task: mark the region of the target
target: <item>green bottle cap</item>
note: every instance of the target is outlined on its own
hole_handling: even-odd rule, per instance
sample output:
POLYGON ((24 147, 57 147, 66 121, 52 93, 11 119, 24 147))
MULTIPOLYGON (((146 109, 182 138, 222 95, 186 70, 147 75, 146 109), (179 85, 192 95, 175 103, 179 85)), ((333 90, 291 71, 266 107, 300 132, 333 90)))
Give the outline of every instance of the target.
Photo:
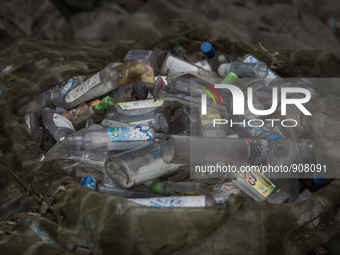
POLYGON ((238 76, 233 72, 229 72, 227 76, 223 79, 222 84, 234 84, 237 79, 238 79, 238 76))
POLYGON ((162 186, 163 186, 161 182, 153 182, 150 188, 151 190, 152 191, 157 194, 162 194, 162 186))
POLYGON ((112 98, 108 96, 104 98, 96 105, 95 106, 96 111, 101 115, 103 115, 114 106, 114 102, 112 98))

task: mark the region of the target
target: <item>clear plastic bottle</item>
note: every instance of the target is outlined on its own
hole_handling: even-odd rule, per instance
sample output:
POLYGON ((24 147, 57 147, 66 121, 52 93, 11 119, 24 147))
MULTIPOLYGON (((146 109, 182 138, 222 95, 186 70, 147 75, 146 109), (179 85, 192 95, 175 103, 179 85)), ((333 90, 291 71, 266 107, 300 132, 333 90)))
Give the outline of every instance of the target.
POLYGON ((125 198, 145 198, 152 197, 152 195, 147 193, 135 191, 130 189, 124 189, 117 186, 106 184, 98 184, 97 187, 97 192, 98 192, 102 194, 108 195, 116 197, 125 198))
POLYGON ((58 89, 50 89, 41 93, 33 100, 21 108, 19 110, 19 114, 23 115, 30 112, 34 112, 37 116, 40 120, 42 116, 42 110, 46 107, 53 108, 58 107, 62 107, 64 103, 64 98, 65 94, 69 91, 70 88, 76 86, 78 83, 73 79, 71 79, 66 82, 62 83, 62 85, 58 84, 58 89))
POLYGON ((209 72, 204 69, 193 64, 182 59, 174 56, 170 54, 168 54, 164 61, 161 69, 160 72, 161 75, 168 75, 176 73, 191 72, 197 72, 200 70, 204 73, 205 73, 209 72))
POLYGON ((115 104, 111 110, 106 113, 105 118, 115 120, 117 116, 132 115, 136 115, 152 113, 163 113, 166 118, 169 121, 172 114, 173 114, 173 110, 175 106, 174 102, 169 101, 149 99, 150 100, 143 100, 128 102, 119 103, 115 104))
POLYGON ((185 196, 167 197, 147 198, 133 199, 129 199, 129 201, 146 206, 155 207, 189 207, 187 208, 194 207, 192 208, 199 207, 204 207, 215 206, 216 204, 215 199, 210 196, 204 195, 202 196, 185 196))
POLYGON ((268 69, 267 65, 263 62, 253 63, 246 63, 234 62, 232 63, 225 63, 220 65, 218 69, 218 73, 221 77, 225 77, 227 75, 231 72, 235 73, 238 77, 243 78, 265 78, 268 74, 268 69))
POLYGON ((149 90, 145 83, 141 81, 137 81, 129 84, 124 85, 113 91, 109 93, 109 96, 113 99, 115 103, 119 103, 133 101, 142 100, 147 98, 149 90))
POLYGON ((234 174, 235 179, 232 182, 236 185, 248 195, 252 198, 257 201, 264 201, 266 200, 271 203, 277 204, 281 204, 285 202, 289 199, 289 195, 285 191, 281 189, 276 187, 276 185, 272 182, 263 174, 259 172, 257 168, 249 164, 244 164, 239 167, 239 170, 237 174, 234 174))
POLYGON ((169 123, 169 134, 176 135, 184 131, 189 130, 190 130, 190 134, 195 135, 199 135, 198 124, 198 120, 197 120, 199 113, 198 115, 199 110, 192 107, 184 106, 182 106, 176 110, 174 115, 171 117, 171 121, 169 123))
POLYGON ((106 163, 106 169, 107 173, 114 182, 118 183, 120 187, 128 188, 133 186, 169 173, 176 171, 181 165, 179 164, 168 164, 163 161, 160 152, 160 142, 154 142, 146 146, 127 151, 109 158, 106 163))
POLYGON ((72 113, 75 118, 72 118, 72 124, 75 128, 79 126, 81 124, 89 119, 93 119, 94 123, 98 123, 100 121, 104 118, 104 114, 114 106, 114 102, 112 98, 108 96, 104 98, 100 101, 100 102, 94 105, 93 104, 89 106, 85 105, 84 107, 79 107, 74 109, 69 112, 70 114, 65 113, 63 116, 70 116, 72 113), (78 109, 79 111, 76 110, 78 109))
POLYGON ((113 90, 118 88, 120 86, 118 83, 122 77, 122 74, 117 70, 113 70, 109 68, 104 68, 104 69, 90 77, 78 86, 68 92, 65 98, 64 108, 71 109, 75 107, 84 102, 88 102, 89 101, 97 98, 113 90))
POLYGON ((136 60, 145 60, 149 62, 153 68, 153 71, 154 69, 155 73, 158 73, 158 67, 156 57, 152 50, 140 50, 134 49, 136 50, 129 50, 123 60, 124 63, 128 62, 132 62, 136 60))
POLYGON ((42 114, 43 115, 42 120, 45 127, 53 137, 56 141, 60 141, 64 139, 67 136, 74 133, 76 131, 75 130, 71 122, 67 119, 61 115, 56 112, 56 111, 49 108, 44 108, 42 114))
POLYGON ((78 149, 85 150, 110 151, 125 150, 134 148, 149 144, 154 138, 154 132, 151 126, 135 126, 133 127, 113 127, 87 131, 82 135, 78 135, 68 136, 68 146, 70 150, 78 149))
POLYGON ((153 182, 151 186, 151 190, 157 194, 170 195, 176 195, 180 194, 185 195, 210 195, 210 190, 208 186, 206 184, 197 182, 174 182, 166 181, 164 182, 153 182))
POLYGON ((155 131, 154 132, 167 134, 169 130, 169 127, 168 122, 165 117, 162 113, 151 113, 149 114, 133 115, 119 116, 114 120, 116 121, 126 123, 134 125, 145 125, 152 126, 155 131))
POLYGON ((161 150, 161 154, 164 162, 169 163, 191 164, 196 166, 210 164, 216 164, 219 162, 223 162, 227 164, 233 164, 238 165, 247 162, 256 164, 260 164, 266 160, 266 155, 269 149, 268 141, 262 140, 249 141, 244 139, 228 138, 221 138, 223 137, 216 138, 206 137, 184 136, 174 135, 165 137, 162 141, 161 150))

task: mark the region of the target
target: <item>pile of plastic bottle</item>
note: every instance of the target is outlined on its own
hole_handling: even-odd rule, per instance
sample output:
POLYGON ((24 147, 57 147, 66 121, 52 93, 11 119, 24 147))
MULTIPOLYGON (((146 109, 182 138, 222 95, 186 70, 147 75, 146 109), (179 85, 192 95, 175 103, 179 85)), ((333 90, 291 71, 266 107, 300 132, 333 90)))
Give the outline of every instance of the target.
MULTIPOLYGON (((192 207, 223 206, 232 195, 278 204, 299 202, 308 199, 311 193, 325 186, 321 171, 306 172, 292 171, 289 176, 273 172, 256 171, 261 167, 297 167, 301 164, 316 165, 315 145, 301 125, 287 127, 287 120, 299 119, 300 109, 287 107, 287 115, 281 116, 279 108, 268 117, 255 114, 253 108, 260 110, 270 109, 272 101, 272 87, 300 87, 308 89, 314 99, 319 97, 315 87, 303 78, 293 82, 287 82, 252 55, 234 57, 214 49, 210 43, 204 42, 196 52, 187 51, 177 43, 173 43, 168 51, 158 49, 148 50, 130 50, 121 63, 111 63, 98 73, 86 76, 78 76, 54 86, 17 111, 26 120, 23 124, 34 141, 40 145, 47 153, 55 143, 63 144, 66 155, 56 157, 61 168, 76 179, 81 185, 106 195, 127 199, 144 206, 165 207, 192 207), (244 114, 232 114, 237 102, 229 89, 214 84, 235 85, 244 95, 244 114), (275 123, 266 119, 277 119, 275 123), (234 121, 234 126, 226 125, 234 121)), ((322 212, 322 208, 314 207, 316 216, 322 212)), ((289 98, 301 98, 300 93, 294 93, 289 98)))

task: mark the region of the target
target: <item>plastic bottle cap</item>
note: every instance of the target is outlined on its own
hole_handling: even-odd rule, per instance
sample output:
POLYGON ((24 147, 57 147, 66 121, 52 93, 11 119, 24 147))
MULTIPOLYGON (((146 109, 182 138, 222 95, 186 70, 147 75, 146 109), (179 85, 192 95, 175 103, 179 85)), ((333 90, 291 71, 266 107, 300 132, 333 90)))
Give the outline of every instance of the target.
POLYGON ((226 63, 224 63, 220 65, 218 69, 218 73, 222 78, 226 76, 226 75, 230 73, 230 64, 226 63))
POLYGON ((99 101, 101 100, 97 99, 92 101, 91 100, 90 105, 97 105, 97 104, 101 102, 99 101))
POLYGON ((268 135, 266 138, 265 136, 265 140, 268 140, 277 141, 283 138, 283 137, 277 134, 272 134, 268 135))
POLYGON ((226 61, 226 57, 223 55, 219 55, 218 57, 218 61, 221 62, 222 62, 226 61))
POLYGON ((215 50, 209 42, 205 42, 203 43, 202 43, 200 47, 203 54, 208 58, 213 58, 215 55, 215 50))
POLYGON ((238 76, 233 72, 229 72, 227 76, 225 77, 228 78, 236 78, 237 80, 238 76))
POLYGON ((161 189, 161 187, 162 183, 160 182, 153 182, 150 188, 152 192, 153 191, 154 193, 161 194, 162 194, 161 189))
POLYGON ((96 111, 101 115, 103 115, 114 106, 114 102, 112 98, 108 96, 104 98, 96 105, 95 106, 96 111))
POLYGON ((319 189, 325 186, 324 184, 324 180, 322 174, 318 172, 315 172, 313 175, 312 184, 314 187, 319 189))

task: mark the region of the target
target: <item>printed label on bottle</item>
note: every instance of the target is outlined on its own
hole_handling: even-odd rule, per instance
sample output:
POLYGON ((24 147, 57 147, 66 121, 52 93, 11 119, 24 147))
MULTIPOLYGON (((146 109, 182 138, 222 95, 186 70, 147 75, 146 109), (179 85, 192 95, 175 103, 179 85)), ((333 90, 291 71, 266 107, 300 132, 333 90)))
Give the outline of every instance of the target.
POLYGON ((257 171, 256 167, 249 165, 245 166, 247 167, 242 167, 240 168, 240 172, 238 172, 238 174, 242 179, 246 181, 248 185, 252 187, 254 189, 264 197, 268 196, 274 191, 276 186, 264 175, 261 173, 257 171))
POLYGON ((151 141, 153 136, 152 135, 152 127, 150 126, 136 126, 132 127, 116 127, 108 128, 107 131, 108 131, 108 135, 111 141, 151 141))
POLYGON ((205 200, 205 196, 180 196, 176 197, 156 197, 152 198, 132 199, 127 199, 138 204, 145 205, 143 206, 158 207, 205 207, 206 205, 205 200))
POLYGON ((202 129, 205 129, 218 128, 222 127, 222 124, 216 124, 214 128, 213 122, 214 124, 214 119, 221 119, 221 118, 218 111, 209 109, 207 109, 207 114, 205 115, 201 115, 201 119, 202 129))
POLYGON ((152 100, 143 100, 127 102, 119 103, 117 104, 120 106, 121 110, 128 110, 139 109, 155 107, 161 106, 164 102, 164 100, 156 100, 150 99, 152 100))
POLYGON ((99 73, 97 73, 85 81, 77 87, 70 91, 66 97, 65 102, 68 103, 73 102, 98 84, 100 83, 100 78, 99 73))
POLYGON ((54 124, 58 127, 64 127, 69 128, 73 130, 75 130, 72 124, 69 120, 62 116, 56 113, 54 113, 53 116, 53 120, 54 124))
MULTIPOLYGON (((255 56, 250 55, 245 59, 244 58, 243 63, 256 63, 260 61, 258 60, 254 57, 255 56)), ((277 74, 272 71, 272 70, 268 68, 268 73, 267 78, 277 78, 278 76, 277 74)))
POLYGON ((198 67, 197 67, 194 65, 181 60, 171 56, 169 56, 166 61, 165 65, 161 73, 167 74, 171 74, 181 72, 194 72, 198 71, 198 67))
POLYGON ((63 87, 61 93, 61 94, 62 99, 74 83, 74 80, 73 79, 69 79, 65 85, 63 87))
POLYGON ((22 197, 22 195, 17 185, 15 184, 13 184, 6 188, 6 189, 4 194, 2 198, 2 202, 6 203, 7 204, 8 202, 12 202, 22 197))
POLYGON ((200 61, 195 63, 196 66, 199 66, 203 68, 208 71, 212 71, 212 70, 207 60, 202 60, 200 61))
POLYGON ((232 182, 223 182, 221 183, 216 185, 213 190, 216 191, 226 190, 235 189, 236 187, 236 185, 232 182))

